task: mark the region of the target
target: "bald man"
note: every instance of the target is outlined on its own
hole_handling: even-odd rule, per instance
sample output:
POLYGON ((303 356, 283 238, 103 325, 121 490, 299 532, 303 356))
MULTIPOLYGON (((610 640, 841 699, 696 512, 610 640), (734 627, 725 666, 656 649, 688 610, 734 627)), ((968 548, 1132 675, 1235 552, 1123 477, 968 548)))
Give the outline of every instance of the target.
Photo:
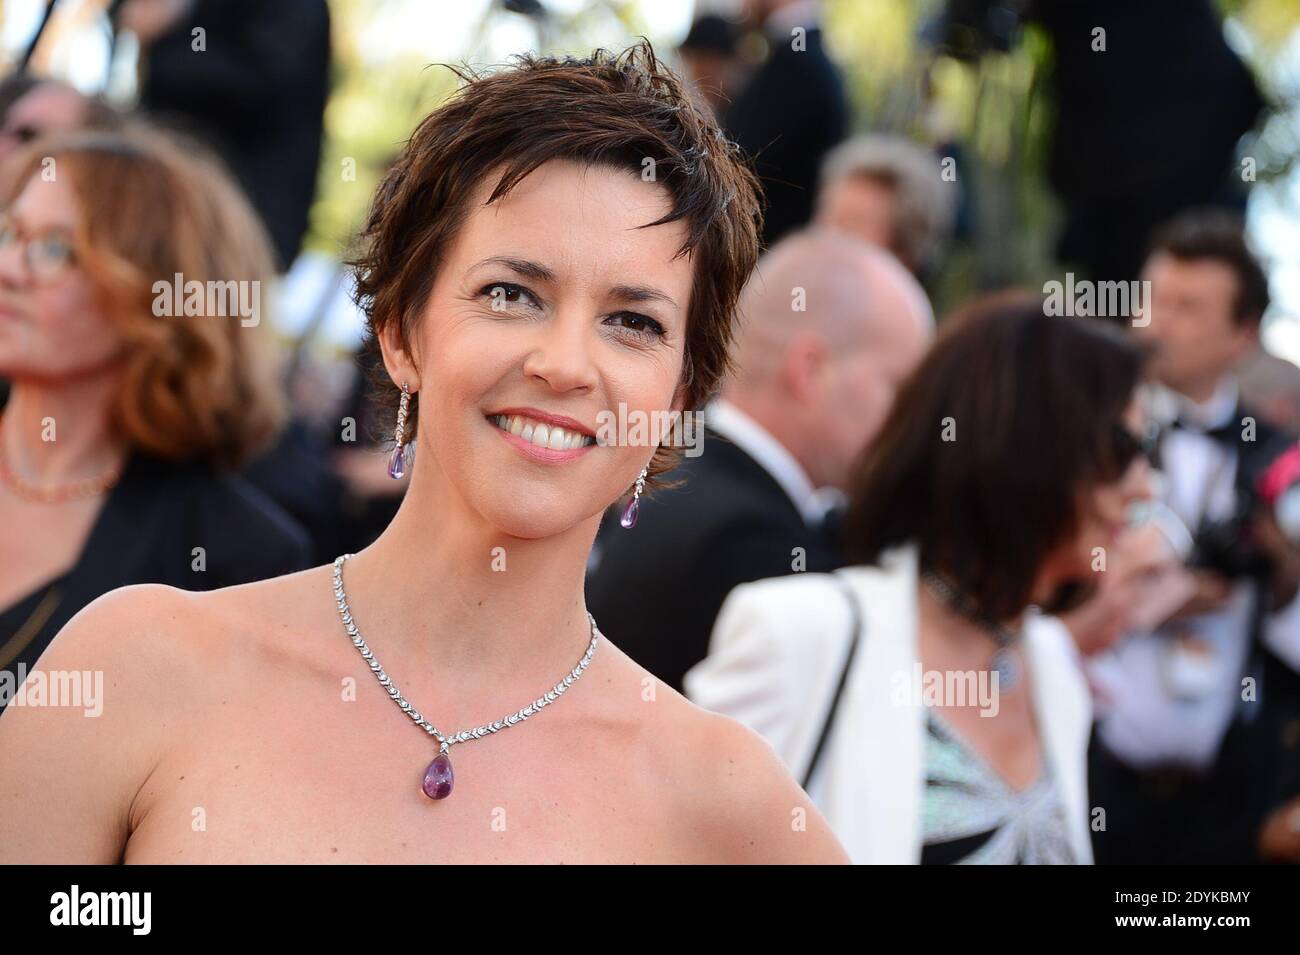
POLYGON ((828 517, 844 499, 853 463, 880 429, 901 384, 919 363, 933 335, 934 320, 927 298, 911 274, 887 252, 831 231, 803 230, 777 243, 763 258, 741 297, 740 325, 733 353, 738 369, 704 413, 706 428, 698 457, 686 457, 672 476, 684 484, 642 499, 636 527, 625 531, 614 522, 602 531, 587 583, 587 605, 611 641, 679 692, 686 672, 706 656, 714 620, 728 592, 740 583, 802 571, 825 572, 841 565, 840 549, 828 517))

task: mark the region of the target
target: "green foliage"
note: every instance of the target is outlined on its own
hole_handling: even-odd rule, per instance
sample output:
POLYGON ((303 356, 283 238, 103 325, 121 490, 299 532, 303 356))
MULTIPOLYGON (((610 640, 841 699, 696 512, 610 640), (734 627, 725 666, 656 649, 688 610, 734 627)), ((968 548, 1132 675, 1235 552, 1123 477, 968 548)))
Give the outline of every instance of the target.
MULTIPOLYGON (((891 131, 940 148, 957 143, 962 154, 961 185, 973 204, 975 233, 955 249, 933 293, 941 310, 983 287, 1007 284, 1038 286, 1061 266, 1050 258, 1060 214, 1043 175, 1053 120, 1052 104, 1044 88, 1054 59, 1049 38, 1032 24, 1022 29, 1011 51, 963 59, 936 55, 918 39, 921 28, 944 4, 939 0, 825 0, 825 14, 830 50, 842 67, 855 109, 855 129, 891 131)), ((359 226, 378 178, 419 120, 456 88, 453 72, 410 53, 375 61, 367 59, 358 38, 389 0, 331 0, 335 40, 334 89, 326 112, 326 140, 308 247, 338 254, 359 226), (355 160, 355 181, 343 177, 345 159, 355 160)), ((1284 45, 1300 21, 1300 0, 1220 0, 1219 5, 1251 45, 1246 55, 1264 87, 1280 103, 1300 93, 1300 83, 1280 67, 1284 45)), ((582 52, 615 34, 628 43, 644 32, 635 0, 592 0, 574 11, 553 16, 537 44, 546 52, 582 52)), ((1294 114, 1279 107, 1245 148, 1256 158, 1261 183, 1289 175, 1300 151, 1294 114)), ((494 54, 486 39, 491 25, 516 16, 493 4, 486 9, 469 45, 458 57, 478 66, 494 54)), ((663 54, 676 37, 653 37, 663 54)))

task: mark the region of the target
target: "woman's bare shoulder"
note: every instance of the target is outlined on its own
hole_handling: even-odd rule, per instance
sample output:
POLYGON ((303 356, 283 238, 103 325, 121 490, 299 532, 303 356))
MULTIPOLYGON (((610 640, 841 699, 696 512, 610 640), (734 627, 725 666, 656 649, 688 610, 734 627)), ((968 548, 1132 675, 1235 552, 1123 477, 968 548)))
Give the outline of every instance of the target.
POLYGON ((155 584, 132 585, 106 593, 85 606, 58 633, 0 719, 0 861, 118 862, 141 809, 137 797, 186 728, 205 725, 209 707, 246 682, 236 678, 257 641, 267 641, 261 610, 290 599, 305 583, 291 578, 309 576, 319 570, 207 592, 190 592, 155 584))
POLYGON ((143 685, 177 676, 173 666, 197 641, 177 638, 203 633, 200 595, 161 584, 135 584, 108 591, 79 610, 60 631, 39 659, 37 668, 41 670, 95 670, 103 672, 111 688, 131 684, 143 685))
POLYGON ((689 741, 690 770, 696 780, 701 822, 718 834, 717 848, 725 855, 723 861, 741 863, 839 863, 849 861, 819 810, 793 777, 773 747, 757 732, 730 717, 712 713, 683 700, 690 713, 683 715, 683 738, 689 741))
POLYGON ((644 731, 638 735, 651 751, 643 755, 643 765, 666 767, 667 797, 679 806, 678 817, 689 824, 692 842, 703 849, 708 861, 727 863, 841 863, 849 860, 815 805, 794 779, 773 747, 761 735, 734 719, 703 709, 628 659, 641 694, 644 731))
POLYGON ((105 593, 85 606, 69 620, 40 657, 33 672, 53 674, 88 673, 102 681, 104 701, 112 705, 114 724, 143 721, 159 726, 165 716, 191 716, 232 667, 241 666, 259 642, 266 642, 278 616, 291 621, 295 596, 328 572, 323 567, 280 577, 197 593, 159 584, 134 584, 105 593))
POLYGON ((93 661, 132 660, 139 666, 178 664, 196 654, 203 657, 230 651, 241 640, 254 639, 279 617, 289 619, 300 594, 324 577, 326 568, 314 568, 279 577, 207 591, 188 591, 161 584, 135 584, 113 590, 97 598, 80 610, 54 639, 42 659, 73 659, 93 661))

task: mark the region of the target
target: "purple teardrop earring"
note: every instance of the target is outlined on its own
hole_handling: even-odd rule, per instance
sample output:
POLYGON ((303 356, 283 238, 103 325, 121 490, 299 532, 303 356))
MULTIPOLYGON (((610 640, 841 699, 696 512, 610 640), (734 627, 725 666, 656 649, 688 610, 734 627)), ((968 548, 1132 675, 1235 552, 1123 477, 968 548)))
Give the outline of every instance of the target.
POLYGON ((401 479, 404 475, 407 466, 410 462, 413 450, 404 440, 405 425, 408 414, 410 396, 408 382, 403 382, 398 412, 395 436, 396 445, 390 459, 388 470, 390 477, 394 479, 401 479))
POLYGON ((634 495, 632 499, 627 505, 620 520, 621 526, 626 529, 630 529, 635 526, 639 512, 639 498, 643 491, 648 470, 648 466, 642 469, 636 481, 634 495))

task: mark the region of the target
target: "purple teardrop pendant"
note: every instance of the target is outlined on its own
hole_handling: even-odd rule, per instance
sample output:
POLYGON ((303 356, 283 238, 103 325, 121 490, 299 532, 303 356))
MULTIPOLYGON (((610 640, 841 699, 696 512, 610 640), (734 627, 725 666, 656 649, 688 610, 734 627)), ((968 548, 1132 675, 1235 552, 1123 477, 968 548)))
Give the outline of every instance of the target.
POLYGON ((439 800, 445 798, 451 794, 454 783, 454 776, 449 755, 445 753, 440 754, 430 763, 423 778, 422 789, 425 795, 434 800, 439 800))
POLYGON ((390 458, 388 468, 388 472, 391 478, 396 479, 402 478, 405 472, 406 460, 406 445, 398 445, 394 450, 390 458))
POLYGON ((635 497, 626 507, 620 519, 621 526, 626 529, 630 529, 635 526, 639 512, 639 502, 635 497))

